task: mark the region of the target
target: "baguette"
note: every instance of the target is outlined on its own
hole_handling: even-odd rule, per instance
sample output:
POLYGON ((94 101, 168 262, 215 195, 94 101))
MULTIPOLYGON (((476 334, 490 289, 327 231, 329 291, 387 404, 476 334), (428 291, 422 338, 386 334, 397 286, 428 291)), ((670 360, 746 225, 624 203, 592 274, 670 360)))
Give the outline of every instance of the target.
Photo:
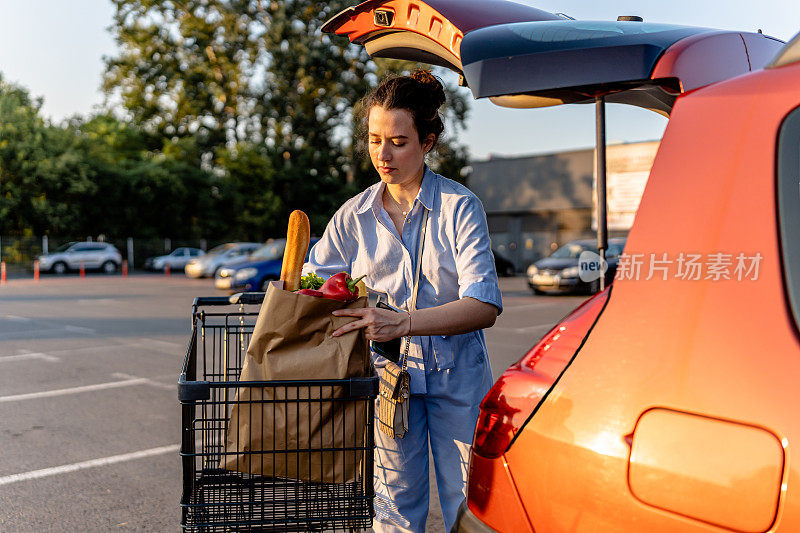
POLYGON ((310 242, 310 225, 308 217, 303 211, 295 210, 290 214, 288 226, 286 245, 284 253, 280 278, 284 283, 284 289, 288 291, 298 290, 300 286, 301 273, 310 242))

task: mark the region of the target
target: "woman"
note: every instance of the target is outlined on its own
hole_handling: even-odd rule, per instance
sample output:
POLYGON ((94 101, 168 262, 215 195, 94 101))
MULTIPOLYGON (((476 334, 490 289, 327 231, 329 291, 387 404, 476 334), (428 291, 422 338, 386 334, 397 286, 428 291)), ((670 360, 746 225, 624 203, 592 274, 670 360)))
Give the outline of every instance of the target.
MULTIPOLYGON (((493 383, 482 328, 491 327, 503 308, 483 209, 479 199, 464 186, 434 173, 425 164, 424 157, 435 145, 444 127, 438 109, 446 102, 442 84, 427 71, 416 71, 412 75, 388 79, 363 100, 362 106, 368 128, 368 152, 381 180, 344 204, 334 215, 319 242, 313 247, 305 270, 326 277, 341 271, 363 276, 369 289, 385 295, 389 303, 408 312, 401 313, 377 308, 338 311, 333 314, 359 318, 335 331, 334 336, 363 327, 368 340, 382 341, 411 336, 407 367, 411 377, 410 430, 403 439, 392 439, 376 429, 375 489, 376 531, 424 531, 429 504, 429 439, 435 467, 440 503, 448 532, 465 497, 467 467, 479 403, 493 383), (410 309, 416 261, 422 261, 416 309, 410 309), (421 259, 416 257, 424 209, 429 212, 421 259)), ((372 354, 377 373, 386 363, 386 358, 372 354)))

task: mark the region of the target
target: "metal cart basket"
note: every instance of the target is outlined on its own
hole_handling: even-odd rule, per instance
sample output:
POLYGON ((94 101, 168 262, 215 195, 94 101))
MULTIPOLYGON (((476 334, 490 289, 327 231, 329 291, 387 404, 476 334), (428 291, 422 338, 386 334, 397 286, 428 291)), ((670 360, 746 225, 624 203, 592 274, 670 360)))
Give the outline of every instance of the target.
MULTIPOLYGON (((195 298, 192 310, 192 333, 178 386, 182 412, 182 439, 181 450, 183 477, 182 514, 181 524, 184 532, 247 531, 355 531, 371 527, 373 514, 374 401, 378 390, 377 377, 341 379, 317 379, 282 381, 239 382, 239 376, 264 293, 246 293, 230 297, 195 298), (350 464, 356 479, 326 482, 244 473, 220 468, 221 460, 232 452, 226 451, 226 437, 231 411, 236 403, 236 391, 246 387, 273 388, 260 402, 281 402, 283 410, 295 410, 313 415, 320 410, 357 409, 358 420, 366 422, 363 446, 321 447, 296 444, 288 449, 238 453, 251 454, 250 461, 263 461, 266 455, 272 464, 278 460, 305 461, 314 455, 350 464)), ((282 423, 273 419, 261 422, 266 426, 282 423)), ((342 432, 345 425, 325 429, 342 432)))

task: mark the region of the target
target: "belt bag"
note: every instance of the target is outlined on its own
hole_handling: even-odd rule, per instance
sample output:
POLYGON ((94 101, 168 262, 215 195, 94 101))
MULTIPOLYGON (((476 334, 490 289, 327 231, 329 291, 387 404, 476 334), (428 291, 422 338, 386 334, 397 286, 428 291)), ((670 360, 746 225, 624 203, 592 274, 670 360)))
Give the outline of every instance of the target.
MULTIPOLYGON (((379 387, 378 426, 380 430, 390 438, 403 438, 409 429, 410 385, 410 375, 406 370, 409 348, 411 341, 411 337, 405 337, 405 349, 399 364, 389 361, 383 369, 381 374, 379 387)), ((423 206, 424 211, 416 259, 417 261, 411 301, 411 309, 416 310, 416 304, 422 259, 422 255, 428 217, 428 210, 423 206)))
POLYGON ((410 376, 408 372, 395 363, 389 362, 384 368, 381 374, 379 389, 379 429, 391 438, 403 438, 409 428, 410 376))

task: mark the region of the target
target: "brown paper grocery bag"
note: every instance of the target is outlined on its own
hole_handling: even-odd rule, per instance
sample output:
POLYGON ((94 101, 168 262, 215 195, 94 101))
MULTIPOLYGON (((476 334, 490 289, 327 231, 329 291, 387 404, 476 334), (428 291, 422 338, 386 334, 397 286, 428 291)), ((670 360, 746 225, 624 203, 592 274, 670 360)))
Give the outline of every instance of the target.
MULTIPOLYGON (((361 453, 340 450, 347 447, 363 446, 365 441, 365 403, 335 399, 349 394, 345 387, 239 387, 235 398, 226 435, 226 453, 221 460, 221 468, 245 473, 315 482, 340 483, 355 480, 361 453), (323 448, 340 449, 329 451, 309 451, 323 448)), ((367 300, 364 296, 351 304, 284 291, 279 281, 268 287, 251 339, 239 381, 334 379, 367 376, 369 365, 367 341, 361 329, 334 338, 330 334, 343 325, 357 319, 352 317, 335 317, 330 313, 335 309, 366 308, 367 300)))

